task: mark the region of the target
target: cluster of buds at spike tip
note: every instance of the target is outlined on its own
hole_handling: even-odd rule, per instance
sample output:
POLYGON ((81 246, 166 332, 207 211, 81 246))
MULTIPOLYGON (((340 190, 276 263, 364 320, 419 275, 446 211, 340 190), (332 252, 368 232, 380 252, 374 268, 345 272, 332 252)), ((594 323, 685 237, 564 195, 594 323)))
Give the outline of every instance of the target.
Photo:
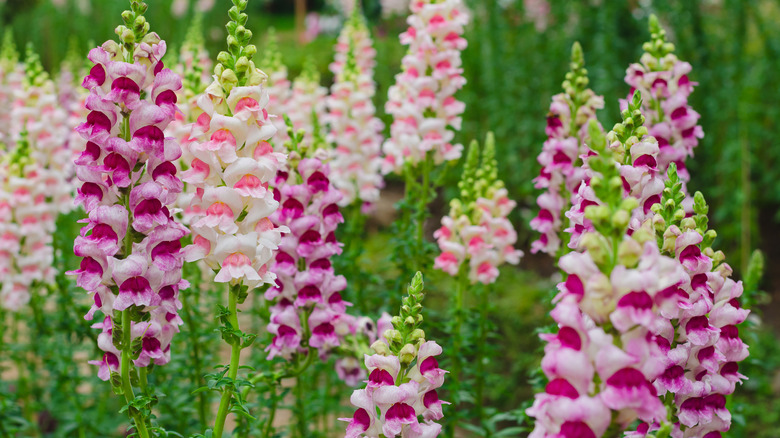
POLYGON ((44 182, 47 191, 47 197, 59 212, 69 212, 73 203, 72 195, 73 189, 70 180, 73 174, 73 151, 69 150, 68 134, 70 129, 68 115, 59 103, 59 97, 54 83, 43 68, 39 56, 33 49, 32 45, 28 44, 24 61, 25 77, 22 87, 13 90, 10 114, 10 145, 18 142, 24 132, 30 149, 30 155, 46 174, 44 182))
MULTIPOLYGON (((670 163, 676 163, 677 172, 683 184, 683 192, 687 194, 685 185, 690 178, 685 165, 685 160, 693 155, 694 150, 703 134, 702 128, 697 124, 700 116, 687 102, 696 83, 690 81, 688 75, 691 70, 691 65, 678 59, 674 53, 674 45, 666 40, 666 34, 655 15, 651 15, 649 21, 651 40, 643 45, 644 52, 639 63, 632 63, 626 71, 625 82, 632 87, 629 97, 635 93, 642 94, 644 101, 642 111, 647 116, 649 133, 657 139, 659 146, 657 165, 660 172, 665 173, 670 163)), ((689 212, 692 201, 689 197, 685 204, 689 212)))
POLYGON ((226 26, 228 32, 227 41, 227 51, 221 51, 217 56, 218 63, 215 68, 214 73, 226 94, 230 93, 233 87, 257 84, 265 81, 266 75, 260 70, 256 68, 252 59, 257 50, 256 46, 249 44, 252 38, 252 32, 245 27, 248 17, 243 11, 247 7, 248 0, 233 0, 233 4, 228 13, 230 20, 226 26))
POLYGON ((33 287, 53 283, 54 278, 52 240, 57 212, 48 197, 47 171, 31 155, 31 150, 27 137, 27 133, 23 130, 14 148, 5 156, 0 164, 0 308, 15 312, 20 310, 30 301, 32 293, 40 293, 41 287, 33 287))
POLYGON ((13 94, 15 90, 21 89, 25 77, 24 66, 19 63, 19 55, 13 39, 12 30, 9 26, 5 31, 3 35, 2 45, 0 47, 0 143, 10 143, 9 133, 11 121, 10 116, 12 104, 14 100, 13 94))
POLYGON ((435 259, 434 267, 442 270, 453 276, 457 276, 461 269, 467 269, 469 278, 472 284, 478 283, 489 284, 495 282, 499 274, 498 268, 502 263, 518 264, 523 252, 514 248, 517 238, 516 232, 508 217, 517 203, 508 198, 508 193, 502 181, 498 179, 495 155, 495 142, 493 134, 489 132, 480 163, 479 146, 476 141, 472 142, 469 148, 462 178, 458 185, 460 196, 450 202, 450 213, 442 218, 442 227, 433 234, 442 253, 435 259))
POLYGON ((325 120, 329 127, 327 138, 335 147, 334 159, 331 163, 333 183, 343 196, 340 206, 346 206, 359 201, 364 212, 370 211, 374 203, 379 199, 380 189, 385 185, 381 173, 382 160, 381 149, 383 123, 375 116, 376 110, 372 102, 376 87, 373 77, 373 71, 375 52, 371 44, 370 35, 359 8, 355 8, 350 19, 340 34, 336 49, 336 58, 330 67, 335 75, 335 80, 326 102, 329 111, 325 120))
POLYGON ((275 225, 289 228, 290 232, 283 237, 271 269, 277 276, 276 284, 265 293, 266 298, 272 301, 268 330, 273 337, 268 349, 269 359, 278 356, 290 360, 295 355, 317 354, 324 359, 335 348, 341 345, 345 336, 356 334, 355 318, 345 312, 351 304, 343 300, 341 293, 346 287, 346 279, 334 272, 331 257, 341 253, 342 244, 336 240, 335 231, 343 219, 338 207, 342 194, 330 183, 327 159, 328 151, 315 146, 322 146, 318 141, 313 148, 300 144, 304 137, 303 132, 293 133, 291 121, 287 118, 290 139, 286 147, 290 150, 289 166, 278 173, 274 182, 274 196, 281 206, 270 218, 275 225))
POLYGON ((184 181, 196 188, 189 209, 192 213, 191 226, 194 242, 186 248, 187 262, 202 261, 216 272, 215 282, 242 285, 250 290, 263 284, 273 284, 276 276, 268 270, 268 266, 286 228, 275 227, 269 218, 280 206, 268 186, 287 159, 284 154, 274 152, 268 142, 277 132, 266 110, 268 95, 264 85, 265 74, 255 67, 251 58, 255 51, 255 47, 247 44, 252 34, 244 27, 248 17, 242 12, 247 2, 235 0, 229 12, 230 17, 228 42, 229 52, 221 52, 215 69, 214 80, 198 99, 199 116, 193 125, 188 150, 192 157, 188 170, 183 173, 184 181))
POLYGON ((400 35, 401 44, 410 46, 402 61, 402 72, 397 75, 395 84, 389 88, 386 112, 394 118, 390 130, 390 136, 383 145, 384 154, 383 173, 400 173, 407 163, 412 166, 426 160, 430 152, 435 163, 460 159, 463 146, 453 143, 455 131, 460 131, 465 104, 455 98, 455 93, 465 85, 466 81, 462 74, 461 51, 467 47, 467 41, 462 37, 468 20, 468 14, 462 0, 422 0, 410 2, 410 15, 407 20, 409 28, 400 35))
POLYGON ((90 320, 98 309, 105 318, 92 327, 102 329, 97 345, 105 353, 100 360, 89 362, 99 366, 98 376, 106 381, 113 373, 112 384, 119 380, 119 362, 131 359, 136 367, 166 364, 170 359, 171 341, 182 322, 178 315, 181 305, 177 294, 188 285, 182 278, 183 256, 179 240, 189 232, 173 218, 170 208, 183 188, 174 163, 182 153, 176 139, 164 136, 164 131, 177 112, 176 93, 181 86, 181 79, 161 63, 167 46, 142 17, 147 5, 133 0, 131 9, 122 14, 125 25, 116 28, 120 42, 109 40, 100 47, 91 50, 88 57, 94 64, 81 85, 90 92, 85 105, 89 113, 77 130, 87 145, 75 162, 77 176, 82 183, 75 201, 87 211, 84 227, 74 243, 74 251, 82 260, 78 269, 70 273, 77 276, 77 285, 87 291, 95 303, 85 317, 90 320))
POLYGON ((393 328, 385 331, 382 337, 372 345, 375 355, 366 354, 364 360, 369 376, 364 389, 355 390, 349 400, 357 408, 352 418, 339 419, 349 422, 346 431, 346 438, 368 437, 436 437, 441 431, 441 425, 435 422, 443 418, 442 405, 447 403, 439 400, 437 389, 442 386, 446 371, 440 368, 437 358, 443 351, 436 342, 426 340, 424 331, 420 327, 423 320, 422 303, 424 296, 422 275, 418 272, 413 279, 403 300, 399 314, 392 318, 393 328))
POLYGON ((576 41, 572 48, 570 70, 566 75, 563 85, 564 92, 553 96, 547 119, 546 133, 548 137, 537 159, 542 167, 539 176, 534 179, 535 188, 546 190, 536 198, 540 213, 531 222, 531 228, 540 233, 539 239, 532 243, 532 252, 541 251, 553 256, 560 255, 568 248, 561 245, 564 234, 564 213, 571 208, 573 198, 579 187, 586 178, 586 172, 582 165, 582 156, 589 154, 586 144, 588 140, 587 127, 591 120, 596 120, 596 111, 604 106, 603 97, 596 95, 588 86, 589 82, 581 46, 576 41))

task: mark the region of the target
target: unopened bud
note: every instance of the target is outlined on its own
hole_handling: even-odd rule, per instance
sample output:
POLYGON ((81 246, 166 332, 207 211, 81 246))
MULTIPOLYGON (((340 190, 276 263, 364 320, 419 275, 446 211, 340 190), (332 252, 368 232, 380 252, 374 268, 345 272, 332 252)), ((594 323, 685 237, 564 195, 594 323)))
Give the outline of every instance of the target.
POLYGON ((416 356, 417 351, 414 345, 410 344, 406 344, 400 351, 398 356, 400 361, 402 365, 407 365, 413 361, 416 356))

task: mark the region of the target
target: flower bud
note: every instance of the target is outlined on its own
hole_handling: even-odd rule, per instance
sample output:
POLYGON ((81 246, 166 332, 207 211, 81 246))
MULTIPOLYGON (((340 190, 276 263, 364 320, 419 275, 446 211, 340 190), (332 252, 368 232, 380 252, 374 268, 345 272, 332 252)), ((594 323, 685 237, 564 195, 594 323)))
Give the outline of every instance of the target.
POLYGON ((618 260, 620 264, 629 268, 636 266, 642 253, 642 247, 639 242, 638 242, 632 238, 628 239, 624 239, 620 244, 618 250, 618 260))
POLYGON ((401 363, 404 366, 409 364, 413 361, 417 354, 417 350, 414 345, 410 344, 406 344, 400 351, 398 356, 401 363))
POLYGON ((372 344, 370 348, 378 354, 383 356, 387 356, 391 354, 391 353, 387 344, 381 340, 377 340, 372 344))

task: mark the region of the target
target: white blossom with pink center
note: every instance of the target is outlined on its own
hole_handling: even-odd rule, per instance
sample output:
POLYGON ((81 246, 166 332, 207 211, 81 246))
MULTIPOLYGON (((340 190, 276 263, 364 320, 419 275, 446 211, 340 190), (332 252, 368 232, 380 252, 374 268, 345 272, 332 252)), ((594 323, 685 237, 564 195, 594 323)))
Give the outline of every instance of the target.
POLYGON ((384 158, 383 173, 401 172, 405 163, 413 165, 425 160, 429 152, 436 163, 459 159, 463 147, 459 144, 453 144, 454 132, 461 129, 461 116, 466 106, 455 98, 455 93, 465 85, 466 81, 462 75, 461 60, 461 51, 466 48, 467 42, 462 36, 465 26, 468 22, 468 15, 461 0, 423 0, 410 2, 411 15, 407 19, 409 27, 400 37, 401 43, 410 47, 402 62, 402 72, 396 75, 396 83, 389 88, 386 112, 392 116, 391 135, 383 145, 384 158))

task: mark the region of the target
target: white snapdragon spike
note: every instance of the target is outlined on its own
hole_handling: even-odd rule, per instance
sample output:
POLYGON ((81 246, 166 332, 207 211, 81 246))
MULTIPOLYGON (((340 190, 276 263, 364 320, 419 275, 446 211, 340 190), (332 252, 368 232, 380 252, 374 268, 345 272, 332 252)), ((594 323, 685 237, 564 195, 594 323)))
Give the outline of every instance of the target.
POLYGON ((186 248, 187 262, 202 260, 217 273, 214 280, 221 283, 243 284, 253 288, 261 284, 272 284, 276 276, 268 271, 268 264, 281 239, 281 233, 288 230, 273 225, 268 218, 279 206, 267 186, 285 160, 284 154, 274 152, 267 141, 277 132, 266 111, 268 96, 263 84, 265 77, 258 69, 249 79, 246 86, 237 86, 227 91, 219 80, 215 80, 198 100, 198 106, 203 112, 193 126, 190 152, 193 157, 188 170, 183 173, 183 180, 197 188, 191 207, 192 211, 200 211, 192 219, 193 244, 186 248))
POLYGON ((508 197, 508 193, 502 182, 497 176, 497 164, 494 157, 494 137, 489 133, 481 162, 476 141, 470 145, 462 178, 458 185, 460 192, 460 198, 452 200, 449 215, 442 217, 442 226, 434 234, 441 252, 435 259, 434 268, 442 270, 455 278, 464 268, 471 283, 491 284, 496 281, 499 274, 498 267, 505 263, 517 265, 523 255, 522 251, 514 248, 517 238, 517 233, 507 217, 517 204, 508 197))
POLYGON ((323 121, 326 110, 325 99, 328 89, 320 85, 320 75, 312 63, 308 62, 301 73, 293 82, 291 95, 287 105, 287 114, 291 121, 295 132, 304 130, 304 137, 301 144, 304 148, 313 145, 314 133, 320 130, 319 124, 323 121))
POLYGON ((10 121, 8 141, 15 146, 25 134, 30 147, 29 156, 37 162, 45 176, 42 181, 47 189, 47 196, 58 212, 67 212, 72 208, 74 187, 70 182, 74 172, 72 163, 73 153, 68 147, 68 139, 70 130, 68 114, 61 106, 54 83, 44 71, 37 55, 28 47, 25 63, 26 76, 21 87, 14 89, 11 96, 10 121))
POLYGON ((269 33, 262 63, 263 70, 268 74, 267 87, 269 99, 268 107, 267 107, 269 114, 273 114, 272 121, 278 130, 271 141, 275 150, 280 151, 284 150, 284 142, 288 139, 287 128, 283 119, 283 115, 288 113, 288 107, 292 93, 291 83, 288 77, 288 70, 282 59, 282 55, 279 49, 275 33, 272 28, 269 33))
MULTIPOLYGON (((361 74, 365 75, 370 80, 360 83, 361 86, 371 87, 375 93, 376 85, 373 79, 373 75, 376 64, 376 53, 368 26, 367 26, 359 8, 355 8, 339 34, 335 48, 334 61, 330 64, 329 69, 337 77, 343 72, 350 52, 353 54, 357 66, 361 74)), ((374 93, 371 93, 372 98, 374 93)))
POLYGON ((30 155, 29 144, 24 133, 12 151, 4 158, 0 173, 0 308, 14 312, 18 311, 30 301, 34 285, 52 284, 54 280, 52 237, 57 212, 47 195, 50 189, 46 182, 49 173, 38 164, 30 155))
POLYGON ((358 49, 366 41, 367 31, 362 20, 356 12, 344 29, 336 47, 336 59, 330 66, 336 75, 336 79, 326 100, 329 112, 325 120, 329 127, 327 138, 330 143, 335 145, 334 159, 331 163, 331 179, 334 185, 343 195, 339 205, 346 206, 360 199, 364 211, 368 211, 379 198, 380 190, 385 184, 380 172, 382 164, 381 149, 383 123, 375 116, 376 111, 371 100, 376 87, 372 77, 368 75, 373 73, 373 56, 368 63, 365 58, 366 48, 358 49), (346 43, 342 39, 346 39, 347 50, 343 65, 339 58, 340 48, 346 43), (364 56, 363 67, 358 63, 358 56, 361 52, 364 56))
POLYGON ((402 72, 396 76, 396 83, 389 89, 386 112, 392 115, 391 136, 382 146, 386 157, 382 167, 385 173, 401 171, 405 162, 414 165, 424 160, 430 151, 436 163, 459 159, 463 147, 459 144, 453 144, 454 132, 461 129, 461 116, 466 106, 454 97, 455 93, 465 85, 466 81, 462 75, 461 52, 468 44, 462 36, 469 17, 461 0, 423 0, 412 2, 410 6, 411 14, 407 20, 409 29, 400 35, 401 43, 409 46, 408 54, 402 59, 402 72))

